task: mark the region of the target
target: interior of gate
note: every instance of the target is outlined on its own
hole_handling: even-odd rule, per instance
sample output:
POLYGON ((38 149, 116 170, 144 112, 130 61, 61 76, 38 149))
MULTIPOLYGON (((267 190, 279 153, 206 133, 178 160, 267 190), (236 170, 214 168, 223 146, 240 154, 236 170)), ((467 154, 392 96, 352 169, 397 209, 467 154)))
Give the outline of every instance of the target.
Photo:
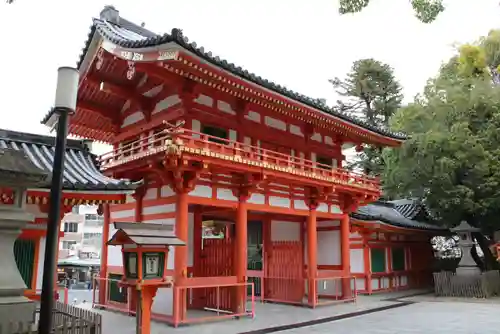
MULTIPOLYGON (((202 215, 198 226, 194 226, 195 231, 193 241, 194 253, 192 276, 195 277, 220 278, 219 282, 224 283, 223 278, 234 276, 234 251, 235 243, 234 220, 225 218, 218 218, 211 215, 202 215)), ((188 307, 192 309, 210 309, 230 312, 233 308, 234 291, 234 287, 207 287, 193 289, 189 297, 188 307)), ((209 279, 213 282, 217 282, 218 280, 209 279)))
MULTIPOLYGON (((269 301, 292 303, 301 303, 304 296, 304 282, 303 278, 304 268, 304 253, 302 223, 274 220, 267 217, 256 215, 249 215, 247 234, 247 264, 248 282, 254 283, 254 295, 269 301)), ((192 273, 193 277, 210 277, 210 281, 218 277, 222 283, 224 279, 235 275, 234 263, 236 231, 234 221, 226 216, 218 216, 203 214, 201 218, 201 233, 193 233, 201 237, 194 239, 194 260, 192 273)), ((208 309, 231 312, 234 308, 236 291, 235 287, 208 287, 194 289, 189 296, 188 307, 192 309, 208 309)), ((251 295, 251 287, 247 286, 247 295, 251 295)))

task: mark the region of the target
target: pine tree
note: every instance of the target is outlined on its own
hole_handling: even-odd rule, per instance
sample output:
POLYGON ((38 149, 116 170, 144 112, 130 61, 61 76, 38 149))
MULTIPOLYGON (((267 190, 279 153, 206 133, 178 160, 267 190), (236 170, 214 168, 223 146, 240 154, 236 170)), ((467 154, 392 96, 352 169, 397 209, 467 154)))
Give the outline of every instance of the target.
MULTIPOLYGON (((388 65, 373 59, 362 59, 354 62, 350 71, 344 79, 336 78, 330 81, 342 99, 337 101, 339 109, 351 116, 362 120, 371 125, 379 127, 387 128, 391 117, 401 105, 402 98, 401 87, 393 73, 393 69, 388 65)), ((383 170, 384 163, 382 159, 382 148, 369 145, 365 145, 362 152, 358 153, 356 161, 347 166, 352 169, 362 169, 366 174, 375 175, 379 175, 383 170)))

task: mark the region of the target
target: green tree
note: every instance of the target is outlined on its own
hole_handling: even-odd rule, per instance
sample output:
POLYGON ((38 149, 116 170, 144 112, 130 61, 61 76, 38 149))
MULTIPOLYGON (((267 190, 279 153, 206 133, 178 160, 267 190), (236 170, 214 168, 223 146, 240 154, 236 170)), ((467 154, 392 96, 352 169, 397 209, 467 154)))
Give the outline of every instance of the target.
MULTIPOLYGON (((400 106, 402 101, 401 86, 395 78, 392 68, 388 65, 373 59, 361 59, 353 63, 350 71, 344 79, 336 78, 330 81, 342 99, 338 101, 338 108, 351 116, 362 119, 367 123, 375 126, 384 127, 388 127, 390 119, 400 106)), ((349 166, 352 169, 358 168, 363 170, 366 174, 379 175, 383 169, 383 161, 381 157, 382 151, 380 147, 365 145, 362 152, 358 153, 356 161, 349 166)))
MULTIPOLYGON (((395 129, 404 131, 411 136, 399 149, 385 149, 383 155, 386 167, 383 177, 384 190, 393 196, 416 196, 421 197, 442 224, 453 226, 464 220, 473 226, 480 227, 485 235, 492 235, 495 230, 500 229, 500 130, 500 86, 494 83, 498 58, 496 55, 500 49, 487 47, 499 41, 498 32, 492 32, 487 37, 472 45, 465 45, 459 48, 459 53, 441 68, 439 75, 428 83, 422 95, 417 97, 413 103, 399 110, 390 121, 395 129)), ((496 263, 488 247, 488 241, 479 232, 475 237, 484 252, 487 267, 495 269, 496 263)))
MULTIPOLYGON (((443 0, 409 0, 414 10, 416 17, 422 22, 426 23, 430 23, 434 21, 440 13, 444 11, 445 8, 443 4, 443 0)), ((342 14, 351 13, 355 13, 359 12, 369 5, 370 0, 339 0, 339 13, 342 14)))

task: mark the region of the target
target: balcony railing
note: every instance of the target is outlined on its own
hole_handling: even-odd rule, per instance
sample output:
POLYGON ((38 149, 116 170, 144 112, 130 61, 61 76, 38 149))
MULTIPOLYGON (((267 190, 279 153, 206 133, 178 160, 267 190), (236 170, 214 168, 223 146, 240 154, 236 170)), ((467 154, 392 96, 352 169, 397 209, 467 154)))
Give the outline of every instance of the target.
POLYGON ((360 188, 378 193, 380 189, 379 179, 357 173, 293 156, 234 141, 212 136, 186 129, 180 129, 177 133, 160 132, 150 136, 142 138, 100 156, 101 169, 106 170, 135 161, 151 157, 160 153, 177 154, 185 153, 213 159, 219 159, 280 172, 313 179, 339 185, 360 188))

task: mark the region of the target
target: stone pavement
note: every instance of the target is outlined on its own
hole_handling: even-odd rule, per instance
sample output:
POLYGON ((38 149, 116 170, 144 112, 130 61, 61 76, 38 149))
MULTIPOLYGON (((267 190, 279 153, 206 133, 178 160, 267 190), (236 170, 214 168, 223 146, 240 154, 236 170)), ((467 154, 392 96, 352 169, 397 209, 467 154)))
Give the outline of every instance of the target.
POLYGON ((460 334, 496 334, 500 332, 499 304, 489 303, 476 303, 451 301, 446 303, 436 302, 420 302, 410 305, 381 312, 373 313, 357 317, 314 326, 304 327, 281 332, 289 334, 317 334, 324 333, 347 334, 358 333, 381 334, 415 334, 419 333, 460 334))
MULTIPOLYGON (((439 299, 429 296, 404 297, 416 293, 416 291, 366 296, 360 296, 356 304, 341 304, 320 307, 314 310, 298 307, 273 304, 266 304, 256 303, 256 319, 227 320, 213 323, 186 326, 174 329, 162 323, 152 322, 152 334, 168 333, 225 334, 239 334, 294 333, 371 333, 376 334, 405 333, 476 334, 500 333, 500 319, 496 321, 500 306, 500 302, 496 300, 474 303, 474 300, 449 300, 445 302, 434 302, 439 299), (378 310, 383 307, 387 310, 378 310)), ((135 318, 118 313, 106 311, 100 311, 103 315, 103 333, 110 334, 135 334, 135 318)))

